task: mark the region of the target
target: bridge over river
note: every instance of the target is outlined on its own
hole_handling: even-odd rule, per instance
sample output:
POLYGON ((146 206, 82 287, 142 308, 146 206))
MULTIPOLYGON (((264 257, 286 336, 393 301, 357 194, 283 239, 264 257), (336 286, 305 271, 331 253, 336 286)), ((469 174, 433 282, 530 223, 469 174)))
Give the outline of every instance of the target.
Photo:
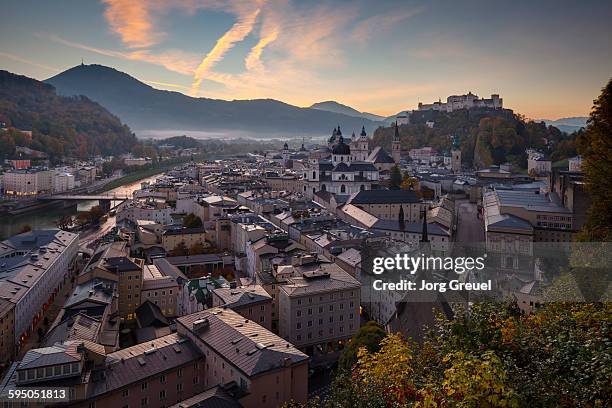
POLYGON ((130 199, 129 195, 113 194, 107 194, 87 195, 79 194, 81 195, 59 194, 54 195, 44 196, 38 198, 39 200, 46 201, 51 201, 58 200, 67 201, 71 200, 80 201, 96 200, 101 201, 105 200, 114 201, 124 201, 130 199))

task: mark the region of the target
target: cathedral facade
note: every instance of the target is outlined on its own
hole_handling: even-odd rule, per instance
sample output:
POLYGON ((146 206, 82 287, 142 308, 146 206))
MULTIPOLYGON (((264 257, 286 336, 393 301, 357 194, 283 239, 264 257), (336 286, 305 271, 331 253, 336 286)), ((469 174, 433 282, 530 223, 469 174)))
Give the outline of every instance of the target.
POLYGON ((393 160, 382 148, 378 147, 371 151, 368 138, 364 127, 358 137, 353 134, 349 142, 345 141, 339 125, 329 138, 327 148, 316 151, 311 154, 303 172, 304 194, 311 199, 314 194, 321 191, 341 195, 349 195, 360 191, 380 188, 381 173, 387 172, 395 164, 393 160), (322 150, 326 151, 328 155, 321 155, 322 150))

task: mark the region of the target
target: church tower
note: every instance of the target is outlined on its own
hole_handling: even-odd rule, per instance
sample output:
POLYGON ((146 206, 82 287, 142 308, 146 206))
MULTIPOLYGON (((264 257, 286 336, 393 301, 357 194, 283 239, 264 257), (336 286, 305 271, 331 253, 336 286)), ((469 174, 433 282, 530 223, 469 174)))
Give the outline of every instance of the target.
POLYGON ((287 143, 284 143, 282 154, 283 164, 284 167, 286 167, 289 160, 290 155, 289 148, 287 143))
POLYGON ((358 138, 353 137, 351 144, 351 157, 352 161, 366 161, 369 155, 369 141, 364 127, 363 126, 360 135, 358 138))
POLYGON ((392 156, 393 160, 396 164, 400 164, 401 149, 399 133, 399 130, 397 122, 395 124, 395 131, 392 143, 392 156))
POLYGON ((461 172, 461 150, 459 145, 458 138, 454 135, 451 151, 451 166, 452 172, 456 174, 461 172))

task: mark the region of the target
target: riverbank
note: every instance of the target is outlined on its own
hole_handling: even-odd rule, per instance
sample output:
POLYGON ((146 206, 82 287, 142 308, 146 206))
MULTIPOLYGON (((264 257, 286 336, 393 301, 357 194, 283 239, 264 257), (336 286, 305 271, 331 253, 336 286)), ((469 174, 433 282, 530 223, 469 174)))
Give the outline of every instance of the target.
MULTIPOLYGON (((122 186, 126 184, 130 184, 162 173, 175 167, 186 163, 190 161, 190 157, 183 160, 172 160, 156 164, 155 166, 131 173, 112 181, 106 184, 102 187, 94 191, 96 193, 102 193, 122 186)), ((196 158, 201 161, 202 157, 199 156, 196 158)))

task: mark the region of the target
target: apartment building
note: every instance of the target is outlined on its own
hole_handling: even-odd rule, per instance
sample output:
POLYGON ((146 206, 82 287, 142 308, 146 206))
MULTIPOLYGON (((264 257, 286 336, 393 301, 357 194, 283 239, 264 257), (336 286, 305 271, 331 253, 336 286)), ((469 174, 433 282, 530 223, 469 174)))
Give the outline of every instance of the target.
POLYGON ((171 251, 181 244, 185 245, 188 249, 197 244, 206 247, 210 245, 207 242, 207 233, 203 227, 196 227, 192 228, 174 228, 165 230, 162 235, 162 246, 167 252, 171 251))
POLYGON ((0 366, 3 367, 8 366, 10 362, 13 358, 15 353, 14 318, 15 304, 3 298, 0 298, 0 331, 2 332, 2 336, 0 336, 0 366))
POLYGON ((337 265, 332 263, 320 263, 317 267, 302 271, 288 278, 286 283, 280 285, 279 296, 279 335, 310 355, 320 352, 332 352, 341 349, 358 329, 360 325, 360 282, 337 265))
POLYGON ((172 214, 176 213, 174 208, 165 203, 149 200, 142 200, 134 199, 123 204, 118 210, 116 216, 116 222, 119 223, 125 220, 128 220, 135 223, 139 220, 144 220, 153 221, 165 225, 171 224, 173 221, 172 214))
POLYGON ((291 400, 301 403, 306 402, 308 378, 308 356, 298 350, 290 343, 269 331, 252 320, 247 319, 230 309, 213 308, 176 319, 178 334, 187 338, 205 355, 205 363, 201 372, 206 388, 221 385, 235 384, 244 394, 238 401, 245 407, 277 407, 291 400))
POLYGON ((244 317, 255 322, 269 330, 272 328, 272 312, 273 306, 272 297, 259 285, 250 285, 248 286, 242 286, 234 288, 216 288, 212 290, 212 303, 213 307, 221 307, 230 308, 244 317))
POLYGON ((5 172, 2 176, 2 184, 5 195, 14 196, 18 198, 25 198, 53 192, 53 171, 43 168, 33 168, 29 169, 15 169, 5 172))
POLYGON ((167 317, 177 316, 181 307, 178 303, 181 298, 181 291, 187 279, 179 269, 171 264, 164 258, 154 259, 154 265, 143 265, 143 275, 141 295, 141 303, 148 300, 158 306, 163 314, 167 317))
POLYGON ((119 348, 119 320, 116 316, 118 308, 118 296, 116 282, 104 279, 96 279, 76 286, 68 298, 44 337, 43 344, 50 348, 58 343, 74 340, 86 340, 101 345, 107 353, 113 352, 119 348))
POLYGON ((0 243, 0 299, 14 304, 14 318, 8 317, 9 321, 13 321, 14 328, 8 332, 13 334, 14 343, 17 348, 26 342, 39 321, 45 318, 49 306, 64 285, 68 282, 70 273, 73 268, 78 249, 78 235, 56 229, 32 231, 16 235, 0 243))
POLYGON ((141 295, 143 276, 143 268, 144 260, 129 257, 125 242, 115 242, 101 248, 93 255, 88 264, 81 272, 77 279, 77 283, 81 284, 97 278, 107 279, 112 281, 117 282, 119 295, 118 304, 118 312, 123 319, 131 320, 135 318, 135 311, 141 303, 141 295))

